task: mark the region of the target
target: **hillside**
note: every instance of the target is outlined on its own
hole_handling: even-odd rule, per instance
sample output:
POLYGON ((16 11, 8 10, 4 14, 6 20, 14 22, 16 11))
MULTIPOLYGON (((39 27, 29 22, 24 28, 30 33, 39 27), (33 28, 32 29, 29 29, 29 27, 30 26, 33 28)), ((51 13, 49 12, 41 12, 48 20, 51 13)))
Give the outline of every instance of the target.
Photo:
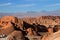
POLYGON ((1 18, 0 19, 0 35, 6 35, 4 36, 0 36, 1 37, 7 37, 5 36, 9 37, 7 38, 11 40, 16 38, 18 40, 19 38, 23 38, 23 40, 24 40, 24 39, 26 35, 31 36, 31 35, 38 36, 42 36, 38 33, 41 32, 47 32, 47 27, 52 26, 50 27, 54 27, 56 25, 60 25, 60 16, 42 16, 34 18, 30 17, 25 18, 23 19, 12 16, 5 16, 1 18), (19 35, 20 33, 20 37, 19 35), (18 34, 18 35, 17 36, 17 34, 18 34), (14 37, 14 38, 13 39, 13 37, 14 37))

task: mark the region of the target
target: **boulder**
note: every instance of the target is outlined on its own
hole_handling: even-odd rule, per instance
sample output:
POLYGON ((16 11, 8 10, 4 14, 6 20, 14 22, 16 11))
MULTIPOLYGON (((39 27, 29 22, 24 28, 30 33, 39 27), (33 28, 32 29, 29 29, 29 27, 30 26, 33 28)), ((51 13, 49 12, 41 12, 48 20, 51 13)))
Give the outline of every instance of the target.
POLYGON ((19 23, 18 22, 18 19, 16 17, 10 16, 5 16, 1 18, 0 23, 0 34, 4 34, 3 33, 7 35, 14 31, 15 29, 14 28, 15 24, 19 23))
POLYGON ((10 35, 9 34, 7 39, 10 40, 25 40, 25 39, 21 31, 16 31, 12 32, 10 35))
POLYGON ((60 40, 60 31, 56 32, 46 38, 46 40, 60 40))

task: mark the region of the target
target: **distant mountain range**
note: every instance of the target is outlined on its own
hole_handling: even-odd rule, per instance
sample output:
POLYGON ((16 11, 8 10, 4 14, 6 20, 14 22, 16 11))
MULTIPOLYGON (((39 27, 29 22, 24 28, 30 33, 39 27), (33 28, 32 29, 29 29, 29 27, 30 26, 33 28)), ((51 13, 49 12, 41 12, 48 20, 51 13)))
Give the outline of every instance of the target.
POLYGON ((29 11, 27 12, 23 13, 25 12, 20 13, 22 12, 16 13, 6 13, 0 12, 0 17, 8 15, 11 16, 22 17, 30 16, 34 17, 41 16, 49 16, 47 15, 52 16, 60 16, 60 11, 47 11, 49 12, 45 11, 37 12, 33 11, 29 11))

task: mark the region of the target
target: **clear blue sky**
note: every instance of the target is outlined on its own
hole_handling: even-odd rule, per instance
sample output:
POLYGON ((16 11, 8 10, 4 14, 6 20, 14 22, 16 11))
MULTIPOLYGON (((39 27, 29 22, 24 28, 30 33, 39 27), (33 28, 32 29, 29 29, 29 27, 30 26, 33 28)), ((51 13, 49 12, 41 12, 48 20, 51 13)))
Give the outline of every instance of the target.
POLYGON ((0 0, 0 12, 20 12, 33 11, 51 11, 60 10, 60 0, 0 0))

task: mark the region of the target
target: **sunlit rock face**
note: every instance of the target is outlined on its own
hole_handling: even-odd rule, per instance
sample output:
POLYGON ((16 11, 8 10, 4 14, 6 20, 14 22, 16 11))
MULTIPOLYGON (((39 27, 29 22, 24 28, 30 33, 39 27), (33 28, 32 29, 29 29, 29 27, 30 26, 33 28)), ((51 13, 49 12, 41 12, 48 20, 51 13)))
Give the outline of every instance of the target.
POLYGON ((36 18, 32 18, 28 17, 26 18, 24 18, 23 21, 28 22, 26 23, 32 24, 37 22, 36 18))
POLYGON ((22 30, 24 30, 23 24, 23 20, 19 19, 18 18, 18 22, 16 27, 22 30))
POLYGON ((53 40, 60 40, 60 37, 56 38, 53 40))
POLYGON ((23 21, 22 20, 17 18, 13 16, 5 16, 1 18, 0 21, 0 35, 4 35, 2 34, 8 35, 14 31, 15 30, 23 30, 23 21))
POLYGON ((55 19, 55 22, 59 24, 60 24, 60 19, 55 19))
POLYGON ((60 31, 56 32, 46 38, 46 40, 60 40, 60 31))
POLYGON ((3 33, 7 35, 14 31, 14 23, 17 23, 17 18, 12 16, 6 16, 2 18, 1 17, 0 28, 0 34, 4 34, 3 33))
POLYGON ((13 32, 9 35, 7 39, 10 40, 25 40, 25 39, 21 31, 15 31, 13 32))
MULTIPOLYGON (((0 37, 2 38, 8 36, 6 37, 10 40, 16 40, 14 39, 18 40, 22 39, 20 40, 26 40, 24 38, 25 36, 29 36, 34 35, 35 36, 39 36, 41 34, 38 34, 38 33, 43 31, 44 33, 43 29, 44 31, 44 28, 47 32, 47 26, 44 25, 50 25, 51 26, 52 25, 60 24, 60 17, 56 17, 56 18, 52 16, 47 16, 34 18, 30 18, 20 19, 13 16, 5 16, 1 18, 0 21, 0 37), (25 35, 25 33, 26 33, 26 34, 25 35), (24 36, 23 37, 23 35, 24 35, 24 36), (41 30, 42 30, 42 31, 41 31, 41 30)), ((53 37, 54 39, 51 39, 51 35, 49 38, 52 40, 58 40, 57 39, 59 40, 60 36, 59 36, 55 39, 55 36, 54 38, 55 35, 53 35, 53 37)), ((59 34, 55 34, 57 35, 59 34)), ((49 26, 48 26, 48 27, 49 27, 49 26)))
POLYGON ((34 18, 30 17, 27 17, 22 20, 30 24, 37 23, 41 25, 44 25, 48 27, 49 25, 53 25, 51 26, 55 25, 59 25, 60 23, 60 16, 42 16, 34 18))
POLYGON ((12 16, 5 16, 1 18, 2 21, 6 21, 7 23, 7 21, 15 23, 17 23, 18 19, 16 17, 12 16))
POLYGON ((41 17, 37 17, 37 21, 39 24, 46 25, 55 25, 59 24, 60 16, 39 16, 41 17))
MULTIPOLYGON (((8 38, 6 39, 8 40, 24 40, 24 37, 22 32, 23 30, 23 21, 22 20, 17 18, 13 16, 5 16, 1 18, 0 21, 0 38, 8 38), (21 30, 22 30, 22 31, 21 32, 21 30)), ((5 39, 4 39, 4 40, 5 40, 5 39)))
POLYGON ((28 28, 27 31, 27 36, 32 36, 33 35, 37 36, 36 30, 35 32, 33 29, 34 28, 28 28))

